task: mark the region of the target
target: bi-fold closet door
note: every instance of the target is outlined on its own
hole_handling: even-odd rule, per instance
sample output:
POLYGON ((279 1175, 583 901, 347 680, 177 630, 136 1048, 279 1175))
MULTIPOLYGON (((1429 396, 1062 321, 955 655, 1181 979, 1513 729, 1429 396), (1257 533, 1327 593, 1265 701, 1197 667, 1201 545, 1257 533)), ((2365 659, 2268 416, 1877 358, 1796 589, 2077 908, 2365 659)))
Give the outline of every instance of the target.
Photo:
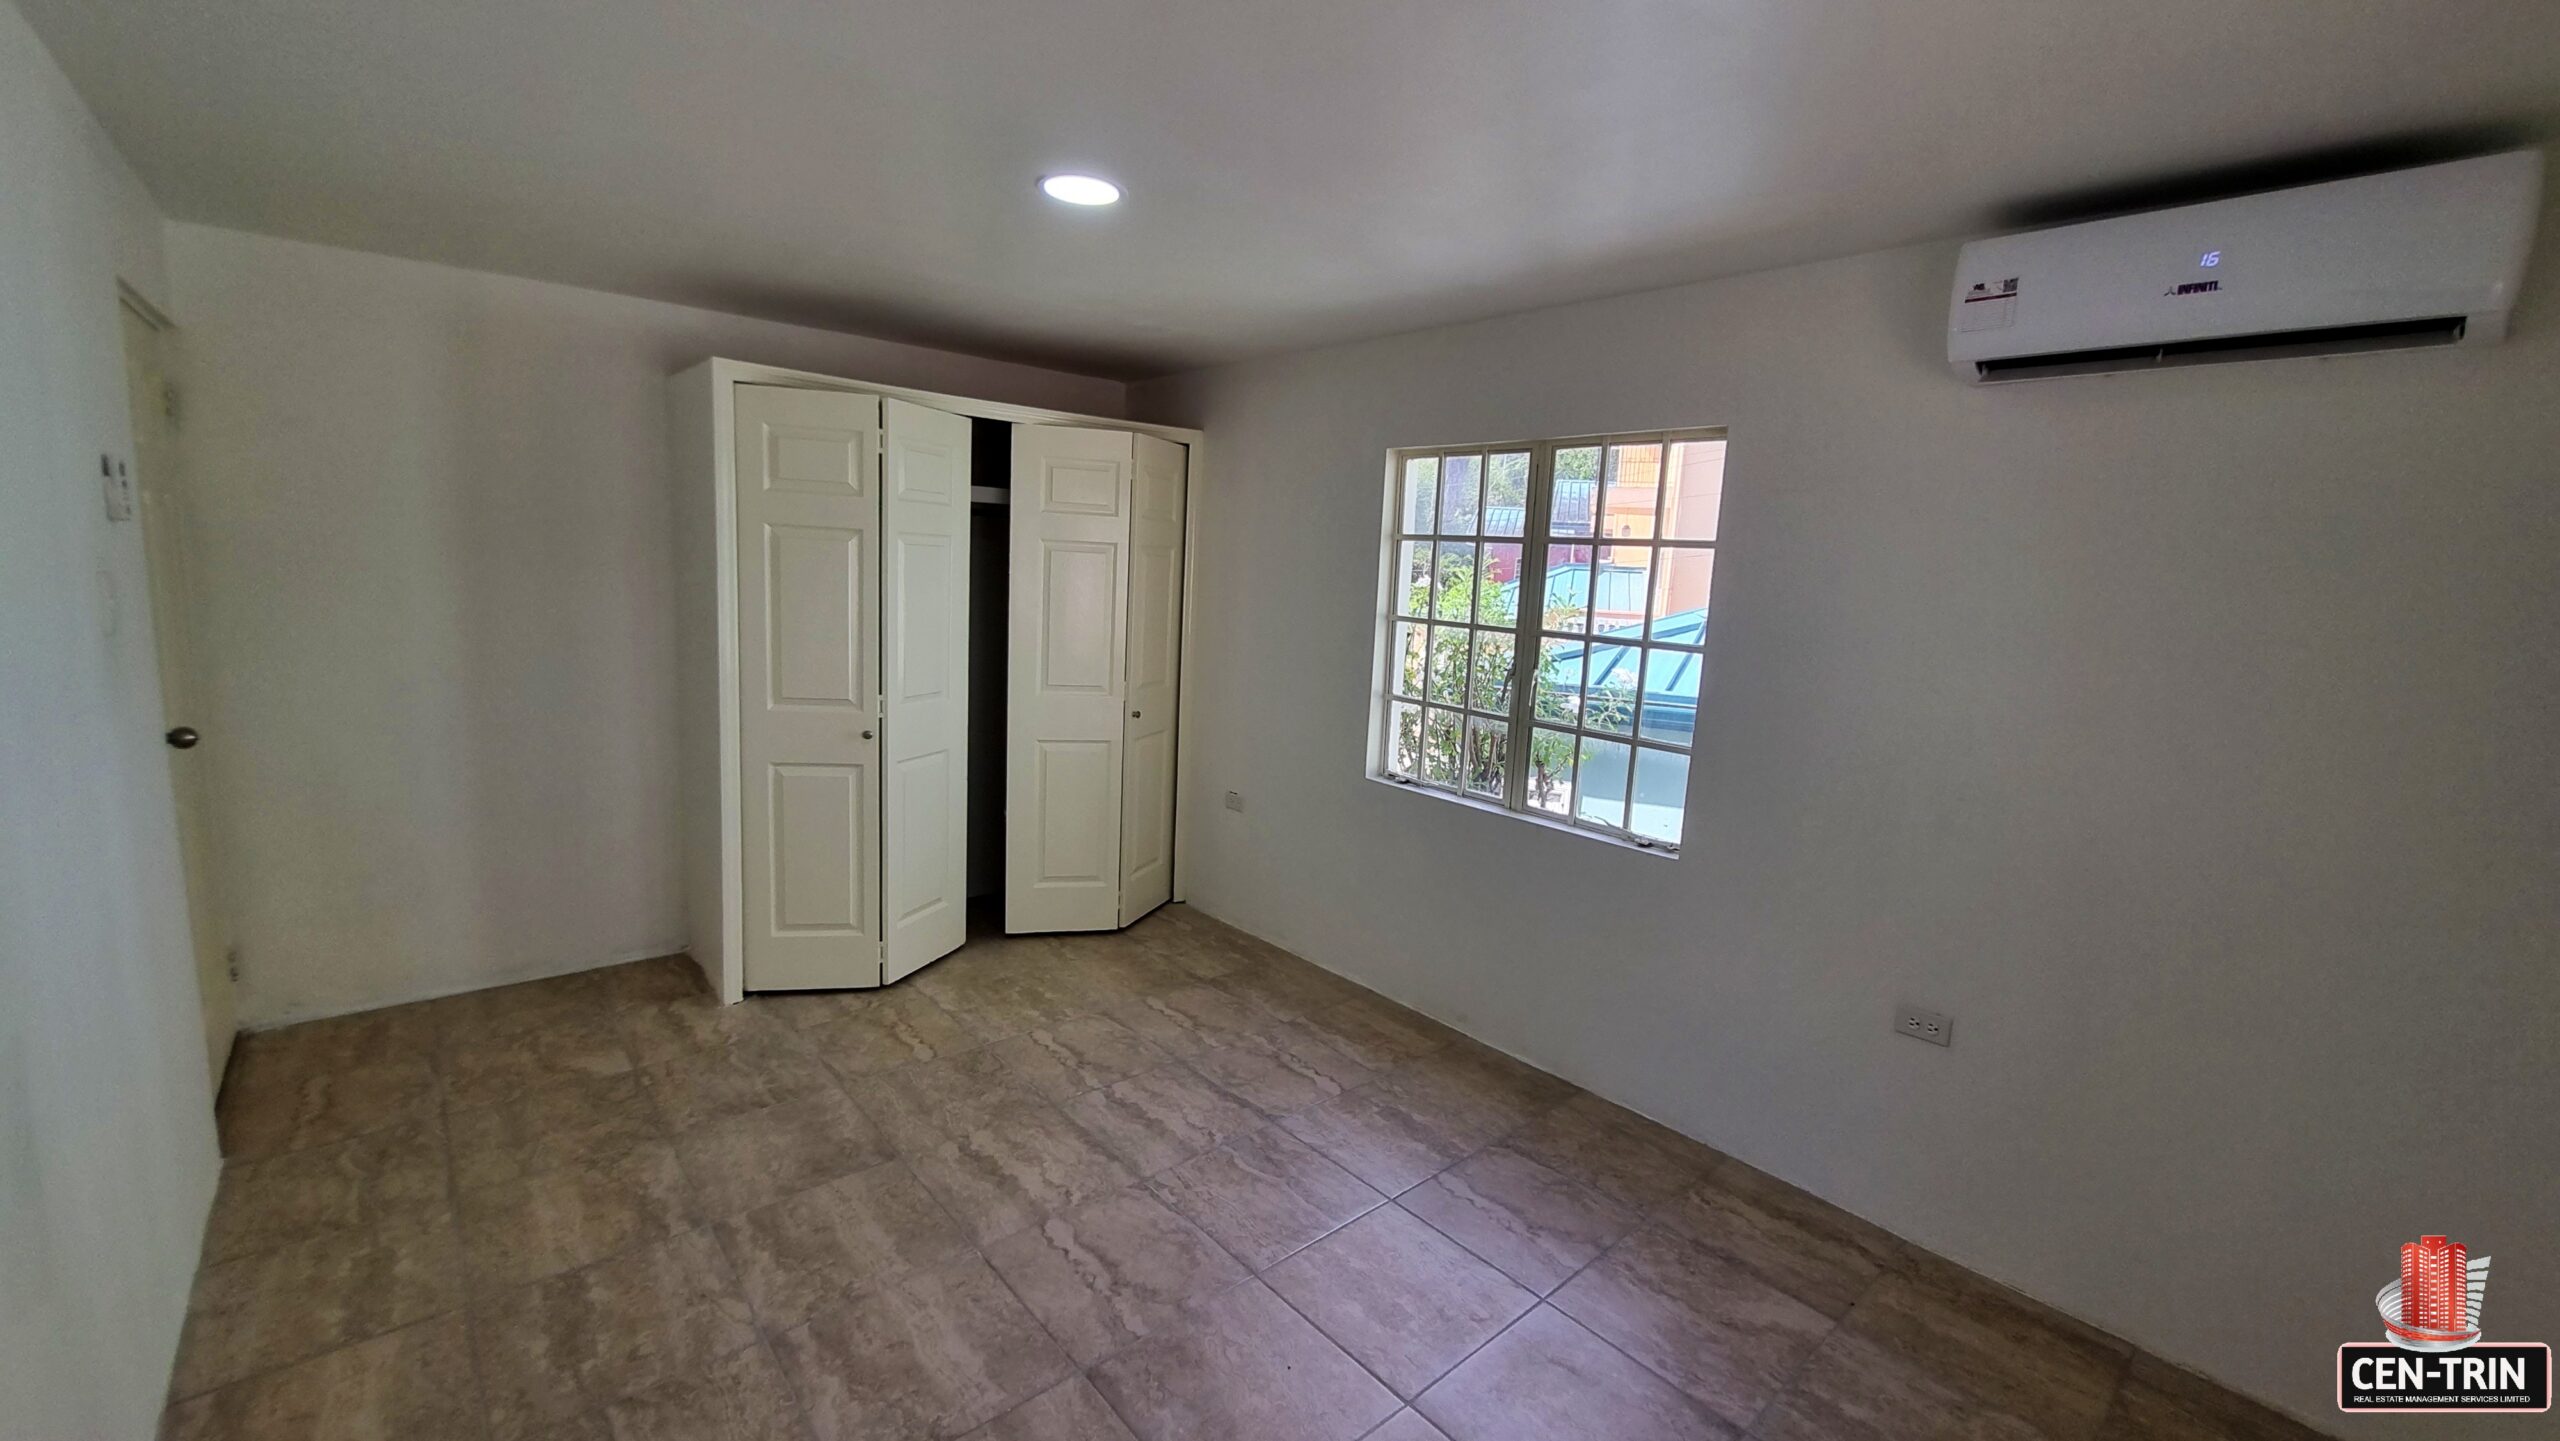
POLYGON ((1148 435, 1101 428, 1019 425, 1013 431, 1008 659, 1005 927, 1015 933, 1113 929, 1131 923, 1171 898, 1176 704, 1178 692, 1187 456, 1183 446, 1148 435))
POLYGON ((748 991, 881 986, 958 947, 965 936, 965 900, 969 424, 965 418, 890 398, 852 392, 738 383, 733 392, 743 982, 748 991))

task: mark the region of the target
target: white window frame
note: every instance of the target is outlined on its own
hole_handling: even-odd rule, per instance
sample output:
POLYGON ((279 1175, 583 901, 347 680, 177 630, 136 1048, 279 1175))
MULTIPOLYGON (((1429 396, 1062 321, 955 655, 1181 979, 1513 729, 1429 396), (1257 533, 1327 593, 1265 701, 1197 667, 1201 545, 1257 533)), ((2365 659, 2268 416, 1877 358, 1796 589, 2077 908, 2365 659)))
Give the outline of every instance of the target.
MULTIPOLYGON (((1682 845, 1582 815, 1578 782, 1586 738, 1628 747, 1627 816, 1633 820, 1634 768, 1647 749, 1695 759, 1695 731, 1685 745, 1642 735, 1643 680, 1652 653, 1686 654, 1700 670, 1699 701, 1704 697, 1705 635, 1692 645, 1651 636, 1660 563, 1666 551, 1715 551, 1721 536, 1721 517, 1708 539, 1667 539, 1661 535, 1674 445, 1729 440, 1725 427, 1699 428, 1476 444, 1398 448, 1388 454, 1377 665, 1373 674, 1371 777, 1390 784, 1659 854, 1678 855, 1682 845), (1636 653, 1636 703, 1623 731, 1589 725, 1581 705, 1569 721, 1535 715, 1535 677, 1544 642, 1581 643, 1586 658, 1601 642, 1590 632, 1593 597, 1586 592, 1583 635, 1547 630, 1542 623, 1553 548, 1590 548, 1596 573, 1600 550, 1641 546, 1648 551, 1643 621, 1637 634, 1608 640, 1636 653), (1607 485, 1612 447, 1660 446, 1653 523, 1646 537, 1605 536, 1606 495, 1595 490, 1591 535, 1553 535, 1554 468, 1558 452, 1597 447, 1601 453, 1601 485, 1607 485), (1418 542, 1436 547, 1429 574, 1439 575, 1438 545, 1476 545, 1479 604, 1484 545, 1518 543, 1522 548, 1513 620, 1507 625, 1480 623, 1471 604, 1466 621, 1405 614, 1404 546, 1418 542), (1453 457, 1482 457, 1481 473, 1489 477, 1494 456, 1526 452, 1530 461, 1521 536, 1485 534, 1481 489, 1475 533, 1443 532, 1446 462, 1453 457), (1434 712, 1454 715, 1460 728, 1457 775, 1448 783, 1395 769, 1399 709, 1415 708, 1427 753, 1434 712), (1562 814, 1529 803, 1532 734, 1539 729, 1571 736, 1575 768, 1568 774, 1562 814), (1473 636, 1508 634, 1512 650, 1507 695, 1495 710, 1479 707, 1473 690, 1473 636), (1479 721, 1506 726, 1501 794, 1470 786, 1471 737, 1479 721), (1455 703, 1432 697, 1440 649, 1430 642, 1433 627, 1469 633, 1469 657, 1455 703), (1404 481, 1409 461, 1439 460, 1430 532, 1405 528, 1404 481), (1421 626, 1426 671, 1417 696, 1397 692, 1403 632, 1407 626, 1421 626)), ((1684 787, 1681 822, 1685 841, 1688 818, 1684 787)))

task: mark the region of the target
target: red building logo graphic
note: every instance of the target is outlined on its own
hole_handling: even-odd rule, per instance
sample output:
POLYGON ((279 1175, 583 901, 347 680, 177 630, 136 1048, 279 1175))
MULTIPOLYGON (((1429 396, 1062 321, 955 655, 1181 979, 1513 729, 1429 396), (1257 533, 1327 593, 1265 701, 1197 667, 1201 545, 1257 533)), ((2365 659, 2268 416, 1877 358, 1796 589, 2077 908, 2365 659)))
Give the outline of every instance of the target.
POLYGON ((2401 1247, 2400 1276, 2376 1295, 2389 1341, 2407 1351, 2448 1352, 2470 1347, 2481 1339, 2480 1319, 2492 1258, 2469 1258, 2467 1247, 2441 1236, 2427 1236, 2401 1247))

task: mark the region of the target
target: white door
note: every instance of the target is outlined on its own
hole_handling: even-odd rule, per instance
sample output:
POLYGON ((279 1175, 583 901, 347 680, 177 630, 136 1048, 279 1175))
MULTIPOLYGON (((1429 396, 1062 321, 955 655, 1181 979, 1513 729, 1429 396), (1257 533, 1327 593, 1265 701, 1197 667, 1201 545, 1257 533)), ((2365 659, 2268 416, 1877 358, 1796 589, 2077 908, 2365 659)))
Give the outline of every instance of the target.
POLYGON ((758 990, 875 986, 881 981, 878 615, 880 401, 874 396, 743 384, 734 387, 745 987, 758 990))
POLYGON ((882 402, 884 454, 882 627, 884 839, 882 850, 885 984, 959 947, 965 938, 966 911, 970 422, 965 418, 891 398, 882 402))
POLYGON ((160 333, 153 323, 126 306, 121 307, 128 391, 163 712, 193 952, 210 1075, 218 1090, 235 1036, 235 996, 230 971, 231 932, 214 849, 209 757, 199 746, 202 694, 193 665, 193 597, 185 537, 186 511, 171 429, 160 333))
POLYGON ((1111 929, 1119 925, 1121 796, 1132 437, 1131 432, 1018 424, 1013 431, 1008 649, 1005 923, 1008 933, 1111 929))
POLYGON ((1124 723, 1119 924, 1126 927, 1171 898, 1175 763, 1174 742, 1181 618, 1183 517, 1187 452, 1180 444, 1137 434, 1131 500, 1127 626, 1127 716, 1124 723))

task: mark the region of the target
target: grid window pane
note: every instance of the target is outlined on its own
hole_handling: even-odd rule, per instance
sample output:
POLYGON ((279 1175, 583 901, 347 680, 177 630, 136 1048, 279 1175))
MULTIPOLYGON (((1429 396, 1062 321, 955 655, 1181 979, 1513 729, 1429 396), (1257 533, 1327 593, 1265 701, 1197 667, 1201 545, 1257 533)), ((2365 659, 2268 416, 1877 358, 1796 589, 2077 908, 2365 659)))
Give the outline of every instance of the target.
POLYGON ((1423 777, 1430 783, 1453 787, 1457 785, 1460 768, 1460 719, 1457 713, 1434 708, 1427 711, 1424 728, 1423 777))
POLYGON ((1636 755, 1631 813, 1626 827, 1638 836, 1677 845, 1681 840, 1690 761, 1687 755, 1641 747, 1636 755))
POLYGON ((1469 703, 1476 710, 1496 714, 1507 714, 1510 704, 1515 655, 1515 639, 1511 634, 1479 630, 1475 635, 1469 703))
POLYGON ((1431 628, 1427 698, 1436 703, 1455 705, 1462 702, 1467 683, 1469 631, 1462 627, 1435 626, 1431 628))
POLYGON ((1469 793, 1498 799, 1504 794, 1508 751, 1508 724, 1473 716, 1469 719, 1464 788, 1469 793))
POLYGON ((1443 459, 1440 482, 1440 529, 1443 534, 1468 535, 1478 531, 1483 465, 1483 456, 1451 456, 1443 459))
POLYGON ((1583 736, 1574 789, 1574 819, 1616 828, 1624 828, 1625 821, 1630 747, 1625 743, 1583 736))
POLYGON ((1427 627, 1409 622, 1397 622, 1394 632, 1390 683, 1393 694, 1417 699, 1423 694, 1427 660, 1427 627))
POLYGON ((1538 728, 1533 731, 1529 756, 1527 803, 1532 810, 1558 817, 1566 817, 1569 808, 1576 752, 1576 739, 1566 732, 1538 728))
POLYGON ((1401 615, 1428 616, 1431 604, 1432 544, 1429 540, 1401 542, 1398 547, 1396 608, 1401 615))
POLYGON ((1683 746, 1692 745, 1703 658, 1699 653, 1670 650, 1652 650, 1646 653, 1638 735, 1643 739, 1683 746))
POLYGON ((1599 533, 1604 537, 1641 539, 1653 537, 1659 491, 1660 453, 1659 445, 1611 446, 1607 454, 1605 483, 1599 533))
POLYGON ((1549 535, 1559 537, 1592 537, 1598 509, 1602 449, 1599 445, 1558 449, 1555 453, 1549 508, 1549 535))
POLYGON ((1654 551, 1647 545, 1612 545, 1598 548, 1591 584, 1591 628, 1595 635, 1640 635, 1644 623, 1654 551))
POLYGON ((1714 558, 1714 551, 1702 548, 1662 547, 1656 558, 1649 634, 1653 639, 1701 646, 1705 640, 1714 558))
POLYGON ((1435 458, 1423 457, 1407 460, 1403 473, 1400 529, 1407 534, 1429 534, 1434 527, 1439 461, 1435 458))
POLYGON ((1530 479, 1530 455, 1526 452, 1504 452, 1491 455, 1486 475, 1486 487, 1482 510, 1482 527, 1484 535, 1518 537, 1525 533, 1530 479))
POLYGON ((1590 608, 1593 550, 1591 546, 1549 545, 1541 629, 1577 635, 1587 629, 1590 608))
POLYGON ((1465 797, 1673 848, 1680 843, 1699 704, 1726 448, 1720 436, 1629 436, 1568 444, 1406 457, 1394 465, 1392 571, 1384 771, 1465 797))
POLYGON ((1471 618, 1477 562, 1477 546, 1467 542, 1442 542, 1438 548, 1435 584, 1436 597, 1434 611, 1436 619, 1465 621, 1471 618))
POLYGON ((1410 704, 1396 704, 1391 708, 1387 766, 1390 773, 1410 778, 1419 776, 1421 769, 1422 718, 1420 708, 1410 704))
POLYGON ((1547 639, 1539 644, 1537 674, 1531 702, 1533 716, 1539 720, 1564 724, 1576 722, 1581 712, 1586 645, 1582 642, 1547 639))
POLYGON ((1712 541, 1716 537, 1723 478, 1726 442, 1719 440, 1681 442, 1673 446, 1662 512, 1660 534, 1666 538, 1712 541))
POLYGON ((1524 553, 1523 545, 1511 542, 1489 542, 1481 547, 1478 563, 1476 618, 1479 624, 1510 626, 1516 623, 1524 553))

